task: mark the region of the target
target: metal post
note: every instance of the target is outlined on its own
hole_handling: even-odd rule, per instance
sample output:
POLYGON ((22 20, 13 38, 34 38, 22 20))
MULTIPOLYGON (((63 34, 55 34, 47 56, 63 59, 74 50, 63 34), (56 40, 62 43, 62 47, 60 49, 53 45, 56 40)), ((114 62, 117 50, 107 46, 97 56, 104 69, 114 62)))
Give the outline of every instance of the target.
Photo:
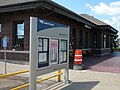
POLYGON ((7 65, 6 54, 6 47, 4 47, 4 56, 5 68, 5 74, 7 74, 7 66, 6 63, 7 65))
POLYGON ((66 68, 64 71, 64 81, 67 85, 69 82, 69 68, 66 68))
POLYGON ((57 81, 60 82, 61 80, 61 75, 59 75, 61 72, 61 70, 58 70, 57 72, 58 78, 57 76, 57 81))
POLYGON ((8 40, 6 35, 5 37, 4 35, 3 41, 4 53, 4 57, 5 67, 4 65, 5 69, 5 74, 7 74, 7 70, 6 63, 7 62, 6 57, 6 49, 8 40))
POLYGON ((36 84, 37 70, 37 64, 38 60, 37 55, 38 54, 37 51, 37 22, 36 24, 37 20, 38 19, 31 17, 30 18, 30 53, 28 54, 30 54, 29 58, 30 64, 30 73, 29 82, 30 86, 29 84, 29 90, 36 90, 36 84))
MULTIPOLYGON (((68 64, 67 66, 67 68, 64 69, 64 80, 65 80, 65 82, 67 84, 69 83, 69 31, 70 29, 68 30, 68 42, 67 42, 67 64, 68 64)), ((70 28, 70 27, 69 27, 70 28)))
MULTIPOLYGON (((68 65, 67 68, 64 69, 64 80, 67 85, 69 82, 69 35, 68 36, 67 49, 67 61, 68 65)), ((68 34, 69 34, 69 30, 68 29, 68 34)))

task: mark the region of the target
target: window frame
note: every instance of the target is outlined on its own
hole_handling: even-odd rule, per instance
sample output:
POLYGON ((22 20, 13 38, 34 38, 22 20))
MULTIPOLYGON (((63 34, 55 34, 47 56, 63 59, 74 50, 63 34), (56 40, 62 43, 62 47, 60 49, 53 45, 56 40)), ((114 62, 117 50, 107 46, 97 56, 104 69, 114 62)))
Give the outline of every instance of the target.
POLYGON ((23 43, 18 43, 21 42, 17 40, 19 40, 18 37, 18 24, 23 24, 24 29, 23 32, 25 33, 25 27, 24 20, 19 20, 17 21, 13 21, 13 26, 12 39, 12 49, 14 49, 18 51, 20 51, 24 50, 24 36, 25 34, 23 36, 23 40, 20 41, 23 43))

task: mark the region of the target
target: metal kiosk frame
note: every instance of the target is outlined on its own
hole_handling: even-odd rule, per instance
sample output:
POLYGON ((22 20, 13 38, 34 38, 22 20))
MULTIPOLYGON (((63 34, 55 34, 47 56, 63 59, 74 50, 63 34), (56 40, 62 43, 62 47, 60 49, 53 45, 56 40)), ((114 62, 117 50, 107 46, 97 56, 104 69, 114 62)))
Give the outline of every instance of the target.
POLYGON ((30 17, 30 54, 29 58, 30 62, 30 76, 29 80, 30 84, 29 86, 29 90, 36 90, 36 77, 41 75, 45 74, 59 70, 64 69, 64 79, 65 83, 68 83, 69 77, 69 27, 65 25, 61 24, 60 24, 46 20, 34 17, 30 17))

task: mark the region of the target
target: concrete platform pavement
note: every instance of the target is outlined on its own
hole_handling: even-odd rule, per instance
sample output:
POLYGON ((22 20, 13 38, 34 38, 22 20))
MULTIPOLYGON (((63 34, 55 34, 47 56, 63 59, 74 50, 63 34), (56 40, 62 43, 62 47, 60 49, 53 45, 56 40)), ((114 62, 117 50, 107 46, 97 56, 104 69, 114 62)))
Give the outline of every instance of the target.
MULTIPOLYGON (((114 52, 113 54, 101 57, 90 57, 84 58, 83 63, 84 63, 87 70, 70 70, 70 81, 73 83, 68 84, 64 84, 62 80, 62 82, 57 83, 56 80, 56 78, 54 78, 50 80, 48 80, 40 84, 37 84, 37 90, 120 90, 120 52, 114 52)), ((24 74, 18 75, 13 77, 2 79, 0 79, 0 90, 9 90, 14 87, 27 83, 28 83, 29 72, 24 74)), ((10 63, 7 63, 7 73, 9 73, 24 70, 29 70, 29 65, 23 64, 25 62, 17 62, 15 65, 14 63, 13 65, 14 61, 10 63), (16 64, 19 63, 22 63, 20 64, 16 64)), ((4 74, 4 62, 0 62, 0 74, 4 74)), ((38 77, 40 78, 47 77, 56 73, 57 72, 53 72, 53 73, 48 74, 38 77)), ((27 88, 23 89, 24 90, 28 90, 28 86, 27 88)), ((63 76, 62 79, 63 80, 63 76)))
MULTIPOLYGON (((20 71, 25 70, 29 70, 29 65, 25 65, 24 63, 24 65, 20 64, 8 63, 6 64, 7 66, 7 73, 17 72, 20 71)), ((0 74, 4 74, 5 73, 5 63, 4 62, 0 62, 0 66, 1 70, 0 68, 0 74)))
MULTIPOLYGON (((5 78, 0 78, 0 90, 9 90, 18 86, 19 86, 29 83, 29 73, 23 73, 25 74, 21 74, 13 76, 12 76, 5 78)), ((10 73, 17 72, 25 70, 29 70, 29 65, 23 65, 19 64, 7 63, 7 74, 10 73)), ((43 90, 51 85, 55 84, 56 83, 55 79, 56 80, 54 77, 53 79, 45 81, 39 84, 37 84, 37 87, 41 89, 37 89, 39 90, 43 90)), ((0 74, 4 74, 4 70, 5 72, 4 67, 4 62, 0 62, 0 74)), ((39 77, 39 79, 44 77, 44 78, 54 74, 57 72, 53 72, 53 73, 48 74, 50 75, 46 74, 48 75, 43 75, 39 77)), ((27 86, 26 88, 20 89, 23 90, 29 90, 27 86)))
MULTIPOLYGON (((95 71, 85 70, 71 70, 69 71, 70 73, 70 81, 73 83, 69 84, 65 84, 62 82, 58 83, 54 80, 56 80, 56 78, 54 78, 50 80, 48 80, 40 84, 37 84, 37 90, 120 90, 120 74, 118 73, 99 72, 95 71)), ((16 76, 11 78, 1 79, 0 80, 0 90, 10 90, 10 88, 14 88, 12 87, 18 86, 22 84, 26 83, 27 79, 28 81, 28 75, 30 74, 23 74, 25 75, 16 76)), ((8 69, 9 74, 11 72, 12 72, 20 70, 29 69, 29 66, 27 65, 23 65, 7 63, 8 69)), ((0 74, 4 73, 4 63, 2 62, 0 62, 0 74)), ((46 77, 47 77, 51 75, 51 74, 55 74, 57 72, 52 72, 54 73, 47 74, 43 76, 42 76, 39 78, 46 77)), ((28 90, 28 88, 24 89, 22 90, 28 90)), ((62 75, 62 79, 63 81, 63 77, 62 75)))
POLYGON ((98 57, 99 56, 94 56, 86 57, 83 59, 83 63, 86 69, 92 70, 95 71, 105 72, 116 73, 120 73, 120 52, 115 52, 109 55, 98 57))
POLYGON ((73 82, 69 85, 64 86, 66 87, 60 87, 60 89, 58 90, 120 90, 120 74, 112 73, 100 72, 85 70, 80 71, 78 70, 70 70, 70 80, 73 82))

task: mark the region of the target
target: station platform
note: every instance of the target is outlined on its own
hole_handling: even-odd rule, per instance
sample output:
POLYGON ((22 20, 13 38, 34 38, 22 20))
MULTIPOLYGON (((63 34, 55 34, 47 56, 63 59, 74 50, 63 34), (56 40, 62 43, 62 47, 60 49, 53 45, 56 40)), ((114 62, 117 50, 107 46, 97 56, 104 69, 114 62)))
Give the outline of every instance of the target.
MULTIPOLYGON (((86 69, 84 70, 76 70, 70 69, 69 72, 70 78, 68 79, 72 82, 68 84, 65 84, 63 81, 63 75, 62 77, 62 81, 58 83, 57 81, 56 83, 56 78, 53 78, 49 80, 43 82, 39 84, 37 84, 37 90, 120 90, 120 56, 120 52, 114 52, 113 54, 101 57, 90 57, 84 58, 83 62, 85 65, 86 69)), ((2 79, 0 79, 0 90, 10 90, 10 89, 20 85, 22 85, 29 82, 28 80, 29 76, 29 73, 24 73, 26 74, 23 74, 6 78, 2 79)), ((9 73, 24 70, 29 70, 29 65, 27 64, 21 64, 8 62, 7 65, 7 73, 9 73)), ((4 62, 0 61, 0 74, 4 74, 4 62)), ((56 73, 57 72, 54 72, 52 73, 40 76, 39 78, 47 77, 56 73)), ((28 86, 27 88, 21 90, 28 90, 28 86)))

